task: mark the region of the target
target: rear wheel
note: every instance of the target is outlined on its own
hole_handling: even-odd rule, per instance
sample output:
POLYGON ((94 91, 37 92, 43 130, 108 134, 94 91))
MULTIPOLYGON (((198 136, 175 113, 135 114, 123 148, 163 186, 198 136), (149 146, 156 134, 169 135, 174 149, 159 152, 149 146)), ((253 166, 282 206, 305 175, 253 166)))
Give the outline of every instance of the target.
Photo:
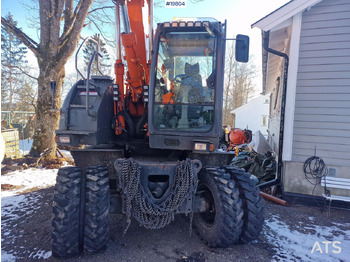
POLYGON ((239 190, 236 185, 235 181, 231 179, 229 174, 226 173, 224 169, 216 170, 210 170, 208 169, 201 173, 199 179, 200 179, 197 192, 201 197, 202 201, 200 211, 194 215, 194 224, 200 236, 207 245, 211 247, 227 247, 237 242, 240 235, 243 222, 242 218, 243 214, 242 206, 242 202, 239 196, 239 190))
POLYGON ((96 253, 106 248, 109 232, 109 220, 110 198, 110 190, 109 183, 108 168, 103 166, 88 167, 86 173, 86 186, 85 209, 84 241, 84 250, 88 253, 96 253))
POLYGON ((253 240, 257 239, 262 229, 264 222, 264 202, 263 198, 259 195, 260 191, 259 187, 257 185, 258 180, 250 174, 240 170, 234 169, 228 170, 238 186, 243 204, 244 215, 243 218, 243 226, 241 235, 239 239, 239 243, 247 243, 253 240))
POLYGON ((52 233, 52 253, 54 257, 66 258, 80 254, 79 253, 79 234, 81 225, 80 224, 80 212, 81 204, 80 206, 81 183, 81 169, 77 167, 63 167, 58 172, 54 193, 53 206, 52 233))

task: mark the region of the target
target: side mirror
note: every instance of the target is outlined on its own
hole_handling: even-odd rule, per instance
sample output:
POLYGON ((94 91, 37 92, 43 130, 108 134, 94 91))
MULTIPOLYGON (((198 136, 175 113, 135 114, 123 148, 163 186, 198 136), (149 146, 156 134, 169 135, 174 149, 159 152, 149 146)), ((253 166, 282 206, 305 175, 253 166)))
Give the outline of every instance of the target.
POLYGON ((236 61, 241 62, 248 62, 249 58, 249 36, 237 34, 236 38, 235 55, 236 61))

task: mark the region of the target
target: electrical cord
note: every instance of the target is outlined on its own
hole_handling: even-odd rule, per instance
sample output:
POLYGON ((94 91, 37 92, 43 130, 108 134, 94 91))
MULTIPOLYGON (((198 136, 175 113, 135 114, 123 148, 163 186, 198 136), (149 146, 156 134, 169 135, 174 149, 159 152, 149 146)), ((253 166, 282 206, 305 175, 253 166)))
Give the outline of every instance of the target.
POLYGON ((322 158, 315 156, 313 156, 309 158, 304 162, 303 172, 304 170, 305 178, 313 185, 317 185, 321 183, 321 179, 326 176, 328 175, 328 169, 325 163, 322 158))
MULTIPOLYGON (((312 192, 312 196, 314 197, 314 200, 317 205, 320 209, 322 209, 319 204, 316 200, 314 196, 314 191, 317 185, 321 183, 322 178, 327 176, 328 174, 328 168, 322 158, 315 156, 313 156, 309 158, 304 162, 303 170, 305 175, 305 178, 313 185, 314 185, 312 192)), ((325 185, 325 192, 327 195, 326 183, 325 185)))

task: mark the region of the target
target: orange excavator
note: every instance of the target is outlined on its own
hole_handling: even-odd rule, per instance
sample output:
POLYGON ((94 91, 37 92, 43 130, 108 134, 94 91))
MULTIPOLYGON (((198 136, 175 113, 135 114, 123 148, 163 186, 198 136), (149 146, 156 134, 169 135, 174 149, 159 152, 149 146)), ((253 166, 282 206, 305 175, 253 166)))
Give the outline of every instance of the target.
MULTIPOLYGON (((174 220, 176 214, 187 214, 200 236, 209 247, 227 247, 237 243, 247 243, 257 238, 262 228, 264 208, 255 176, 229 165, 233 154, 217 150, 222 130, 222 110, 225 54, 226 41, 234 40, 226 38, 226 24, 212 18, 180 19, 157 24, 157 29, 153 33, 153 0, 146 1, 148 9, 148 35, 143 24, 143 13, 144 0, 115 0, 117 59, 115 65, 115 79, 102 75, 91 75, 91 66, 96 56, 100 56, 99 48, 93 53, 85 76, 79 71, 81 78, 69 91, 62 106, 59 127, 56 132, 58 145, 83 148, 70 150, 76 165, 59 169, 54 194, 52 228, 52 252, 55 257, 70 257, 82 252, 93 253, 105 249, 109 238, 109 218, 115 214, 123 214, 125 219, 123 234, 125 234, 131 222, 135 221, 146 228, 155 229, 163 228, 174 220)), ((236 61, 248 62, 249 38, 244 35, 236 35, 236 61)))

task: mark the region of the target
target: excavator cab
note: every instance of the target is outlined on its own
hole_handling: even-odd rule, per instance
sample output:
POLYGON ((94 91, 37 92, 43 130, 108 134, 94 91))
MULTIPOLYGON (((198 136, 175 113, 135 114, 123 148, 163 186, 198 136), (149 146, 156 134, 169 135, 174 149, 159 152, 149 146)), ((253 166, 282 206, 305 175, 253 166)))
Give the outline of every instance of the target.
POLYGON ((159 24, 155 35, 150 77, 149 112, 148 118, 150 147, 155 148, 202 151, 212 151, 217 147, 221 130, 221 123, 223 91, 225 40, 226 30, 225 25, 213 19, 203 21, 176 21, 159 24))

